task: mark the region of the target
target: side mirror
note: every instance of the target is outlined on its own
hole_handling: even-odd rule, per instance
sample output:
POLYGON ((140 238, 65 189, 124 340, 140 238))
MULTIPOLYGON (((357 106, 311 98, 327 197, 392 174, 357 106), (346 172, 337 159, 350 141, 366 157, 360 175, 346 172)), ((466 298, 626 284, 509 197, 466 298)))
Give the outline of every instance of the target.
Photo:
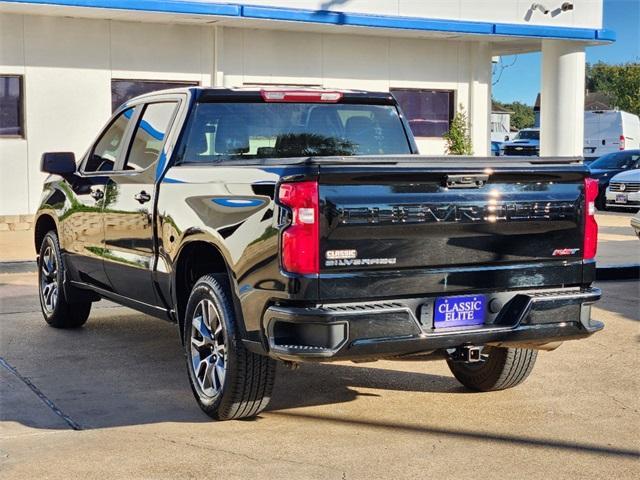
POLYGON ((75 156, 73 152, 47 152, 42 155, 41 160, 41 171, 47 173, 62 175, 74 173, 76 172, 76 167, 75 156))

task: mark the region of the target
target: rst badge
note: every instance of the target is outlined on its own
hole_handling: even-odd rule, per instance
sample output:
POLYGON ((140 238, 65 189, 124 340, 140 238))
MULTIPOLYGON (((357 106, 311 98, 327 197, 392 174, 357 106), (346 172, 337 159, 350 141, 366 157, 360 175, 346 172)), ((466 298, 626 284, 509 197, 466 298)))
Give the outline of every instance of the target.
POLYGON ((561 249, 555 249, 552 254, 552 256, 569 256, 577 254, 580 250, 579 248, 565 248, 561 249))

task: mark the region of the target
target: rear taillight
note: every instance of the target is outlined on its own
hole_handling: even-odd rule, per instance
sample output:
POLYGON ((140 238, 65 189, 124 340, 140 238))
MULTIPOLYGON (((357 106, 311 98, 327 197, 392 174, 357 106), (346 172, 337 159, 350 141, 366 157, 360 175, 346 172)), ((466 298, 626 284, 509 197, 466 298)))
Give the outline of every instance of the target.
POLYGON ((585 205, 585 218, 584 233, 583 256, 584 259, 592 259, 596 257, 597 248, 598 226, 595 217, 595 212, 596 210, 595 203, 599 193, 599 183, 597 179, 589 178, 584 179, 585 205))
POLYGON ((625 150, 626 139, 625 138, 623 135, 620 135, 619 140, 619 150, 625 150))
POLYGON ((319 212, 318 183, 313 181, 285 183, 280 186, 279 193, 279 202, 283 205, 290 208, 292 213, 291 224, 283 231, 281 244, 282 252, 282 266, 287 272, 301 274, 319 274, 319 212))

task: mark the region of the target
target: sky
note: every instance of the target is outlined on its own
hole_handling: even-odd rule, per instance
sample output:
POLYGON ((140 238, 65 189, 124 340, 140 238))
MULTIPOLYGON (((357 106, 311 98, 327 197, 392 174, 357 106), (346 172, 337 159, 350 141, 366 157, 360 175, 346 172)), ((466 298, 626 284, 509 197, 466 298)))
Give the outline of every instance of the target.
MULTIPOLYGON (((609 63, 622 63, 632 61, 640 62, 640 0, 604 0, 604 28, 615 31, 617 39, 612 45, 592 47, 586 49, 587 62, 594 63, 601 61, 609 63)), ((523 55, 502 57, 502 63, 504 67, 500 76, 500 68, 495 68, 494 77, 493 95, 495 99, 507 103, 518 101, 532 106, 539 90, 540 80, 540 53, 532 53, 523 55)))

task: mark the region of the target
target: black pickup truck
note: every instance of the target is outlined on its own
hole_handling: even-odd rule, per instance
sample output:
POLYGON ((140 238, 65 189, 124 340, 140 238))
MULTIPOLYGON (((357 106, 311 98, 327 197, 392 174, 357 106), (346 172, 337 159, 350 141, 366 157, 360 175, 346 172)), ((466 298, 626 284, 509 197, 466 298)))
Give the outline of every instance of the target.
POLYGON ((79 163, 70 152, 45 153, 41 169, 48 173, 35 225, 41 306, 45 319, 52 327, 71 328, 85 324, 93 302, 105 298, 177 324, 185 350, 191 387, 201 408, 216 420, 254 416, 266 407, 273 389, 276 362, 352 360, 365 361, 387 358, 444 358, 457 379, 471 389, 486 391, 512 387, 522 382, 532 370, 538 350, 552 350, 565 340, 584 338, 603 328, 603 323, 590 319, 590 307, 601 295, 593 287, 597 233, 593 204, 599 189, 579 159, 440 157, 419 156, 407 123, 391 94, 354 91, 188 88, 138 96, 119 108, 79 163))

